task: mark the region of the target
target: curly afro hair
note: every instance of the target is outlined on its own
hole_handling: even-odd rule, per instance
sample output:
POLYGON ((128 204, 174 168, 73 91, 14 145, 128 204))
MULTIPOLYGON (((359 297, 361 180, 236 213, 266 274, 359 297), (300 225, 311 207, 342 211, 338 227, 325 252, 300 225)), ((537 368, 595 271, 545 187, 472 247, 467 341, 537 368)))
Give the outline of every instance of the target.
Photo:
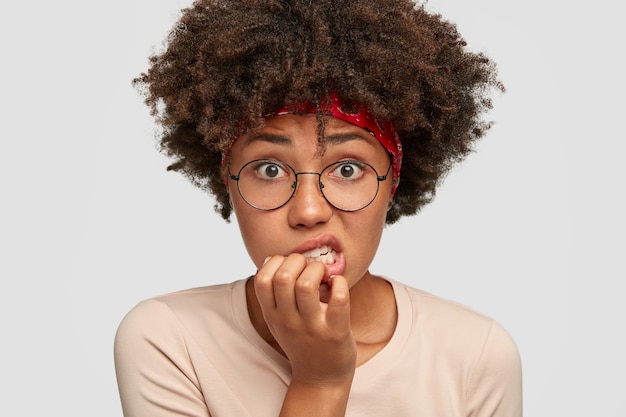
POLYGON ((495 64, 483 54, 470 52, 455 26, 411 0, 199 0, 185 9, 167 38, 162 52, 150 57, 150 68, 133 81, 162 127, 159 139, 162 151, 174 160, 168 169, 183 173, 196 185, 214 195, 216 199, 215 209, 228 221, 232 212, 223 180, 221 154, 232 138, 263 124, 263 116, 291 103, 317 103, 333 91, 346 103, 360 103, 377 118, 391 120, 399 133, 404 151, 401 179, 386 220, 389 225, 405 215, 412 215, 434 198, 436 188, 449 169, 469 153, 475 141, 484 135, 490 124, 481 117, 493 105, 488 95, 493 89, 505 90, 497 79, 495 64))

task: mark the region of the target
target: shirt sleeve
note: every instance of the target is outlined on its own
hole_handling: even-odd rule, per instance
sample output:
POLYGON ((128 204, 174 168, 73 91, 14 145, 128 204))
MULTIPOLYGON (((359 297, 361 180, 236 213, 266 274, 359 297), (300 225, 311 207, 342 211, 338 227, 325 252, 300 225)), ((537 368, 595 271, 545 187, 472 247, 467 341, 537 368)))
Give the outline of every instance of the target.
POLYGON ((493 322, 474 371, 469 382, 467 396, 467 408, 469 417, 522 417, 522 376, 520 356, 516 345, 508 333, 497 322, 493 322))
POLYGON ((114 345, 115 368, 124 417, 210 417, 201 389, 186 347, 182 326, 166 304, 157 300, 148 300, 139 304, 127 314, 117 329, 114 345))

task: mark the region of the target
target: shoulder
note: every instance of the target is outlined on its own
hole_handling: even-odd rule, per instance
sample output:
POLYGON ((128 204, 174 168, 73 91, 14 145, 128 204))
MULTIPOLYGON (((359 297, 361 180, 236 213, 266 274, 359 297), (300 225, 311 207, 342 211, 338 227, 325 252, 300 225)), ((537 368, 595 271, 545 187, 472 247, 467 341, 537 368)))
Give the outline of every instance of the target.
POLYGON ((412 318, 419 326, 429 330, 440 330, 450 329, 450 332, 457 333, 464 329, 473 333, 480 331, 487 331, 494 326, 499 326, 492 318, 480 312, 460 303, 434 295, 425 291, 418 289, 399 283, 394 283, 397 292, 402 292, 406 293, 409 303, 403 306, 407 313, 411 314, 412 318))
POLYGON ((441 382, 441 389, 447 389, 450 380, 459 381, 462 387, 462 400, 469 415, 512 416, 521 416, 522 386, 522 372, 520 356, 514 340, 500 324, 490 317, 464 305, 399 283, 393 283, 395 291, 404 302, 398 302, 399 314, 411 322, 412 353, 419 358, 422 370, 430 375, 429 383, 435 386, 437 380, 441 382))
POLYGON ((410 303, 404 306, 412 315, 414 320, 416 320, 422 325, 431 325, 439 328, 443 325, 450 326, 453 328, 471 326, 474 330, 478 327, 490 326, 493 321, 491 318, 467 306, 457 302, 437 296, 425 291, 411 287, 401 283, 393 282, 396 293, 401 292, 406 294, 410 303))
POLYGON ((411 317, 413 330, 424 341, 424 345, 428 346, 441 354, 445 353, 448 360, 470 361, 475 366, 481 364, 487 367, 486 361, 490 361, 493 366, 501 366, 505 363, 514 368, 519 366, 519 355, 517 347, 512 337, 496 320, 467 306, 403 284, 394 283, 397 292, 402 291, 406 292, 409 303, 403 307, 405 314, 411 317))
POLYGON ((142 301, 130 310, 119 324, 114 343, 114 357, 117 380, 125 415, 162 415, 163 410, 180 410, 180 415, 208 415, 202 392, 203 378, 213 381, 217 378, 213 362, 204 360, 207 353, 214 351, 212 342, 237 331, 233 324, 232 301, 234 290, 239 286, 236 282, 231 284, 197 288, 164 295, 142 301))
POLYGON ((192 334, 199 328, 206 328, 207 322, 213 327, 219 328, 221 323, 232 322, 232 302, 233 292, 238 282, 228 284, 195 288, 159 296, 141 301, 130 310, 118 325, 115 343, 117 348, 128 347, 135 345, 160 345, 167 342, 169 344, 177 342, 183 343, 186 336, 192 334))

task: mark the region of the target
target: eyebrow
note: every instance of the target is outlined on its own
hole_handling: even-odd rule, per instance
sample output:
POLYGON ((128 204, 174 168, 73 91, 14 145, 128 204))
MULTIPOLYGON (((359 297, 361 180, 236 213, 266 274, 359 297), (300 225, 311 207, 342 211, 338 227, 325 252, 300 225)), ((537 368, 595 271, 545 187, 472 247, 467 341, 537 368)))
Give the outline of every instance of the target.
POLYGON ((371 135, 363 135, 358 133, 352 132, 345 133, 339 133, 331 135, 326 136, 325 139, 328 144, 339 144, 353 140, 360 140, 365 142, 371 145, 373 145, 377 142, 375 137, 371 135))
POLYGON ((281 145, 292 146, 293 144, 292 140, 289 137, 281 135, 265 133, 256 133, 252 135, 245 139, 244 146, 247 146, 256 141, 262 141, 281 145))
MULTIPOLYGON (((361 140, 371 145, 375 145, 376 139, 370 135, 364 135, 353 132, 348 132, 346 133, 339 133, 325 136, 326 143, 332 145, 338 145, 353 140, 361 140)), ((287 136, 276 134, 272 134, 260 132, 246 138, 244 145, 247 146, 256 141, 262 141, 285 146, 293 146, 293 140, 287 136)))

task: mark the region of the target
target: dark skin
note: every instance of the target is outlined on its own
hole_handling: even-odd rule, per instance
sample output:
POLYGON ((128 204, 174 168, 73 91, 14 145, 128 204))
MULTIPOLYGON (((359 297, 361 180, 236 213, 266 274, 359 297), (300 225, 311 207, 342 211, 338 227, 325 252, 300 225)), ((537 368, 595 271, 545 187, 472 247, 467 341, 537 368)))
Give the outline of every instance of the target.
POLYGON ((246 248, 259 272, 247 284, 247 302, 251 320, 260 336, 290 361, 293 376, 280 416, 344 416, 354 370, 386 346, 397 324, 395 300, 390 284, 369 272, 384 226, 416 212, 434 198, 436 186, 452 166, 470 152, 473 144, 490 127, 481 114, 492 106, 486 92, 501 88, 492 62, 486 56, 469 52, 454 25, 408 0, 301 1, 297 0, 226 0, 218 2, 199 0, 184 12, 167 39, 165 51, 152 57, 149 70, 133 81, 144 91, 146 101, 164 129, 159 139, 162 150, 174 160, 169 169, 184 173, 194 184, 216 196, 216 209, 227 221, 234 211, 246 248), (385 173, 390 157, 379 143, 360 139, 354 127, 329 124, 320 130, 326 115, 319 113, 317 123, 294 119, 282 125, 264 116, 286 106, 320 102, 335 92, 347 106, 365 107, 377 120, 390 120, 398 131, 404 152, 400 182, 394 197, 391 193, 391 181, 385 181, 372 205, 355 213, 340 212, 325 201, 311 175, 302 177, 294 196, 283 208, 262 212, 243 202, 232 180, 224 187, 223 153, 229 150, 228 161, 234 173, 255 158, 277 158, 301 172, 317 172, 343 158, 360 159, 385 173), (286 147, 260 140, 244 147, 246 134, 264 129, 287 136, 286 147), (306 259, 303 253, 322 246, 332 246, 338 254, 332 265, 306 259), (356 139, 350 143, 328 144, 325 137, 335 129, 356 139), (238 138, 231 150, 231 139, 238 138))
MULTIPOLYGON (((258 210, 245 203, 233 181, 228 182, 233 206, 247 250, 259 270, 247 283, 247 304, 251 322, 261 337, 290 361, 292 376, 283 404, 280 416, 343 416, 356 367, 366 362, 383 349, 393 334, 397 320, 395 299, 391 285, 383 279, 370 273, 368 268, 377 250, 391 196, 392 181, 383 181, 374 201, 363 210, 347 212, 334 208, 322 195, 316 178, 308 174, 299 178, 295 194, 288 203, 278 209, 267 211, 258 210), (335 262, 326 265, 305 256, 311 248, 331 245, 335 251, 335 262)), ((276 158, 288 163, 299 171, 317 172, 330 163, 350 158, 366 161, 382 171, 389 165, 389 154, 367 131, 335 118, 326 127, 326 135, 344 139, 328 145, 323 157, 318 154, 317 123, 314 115, 287 115, 268 120, 266 126, 238 139, 229 154, 231 169, 236 171, 248 161, 260 158, 276 158)))

